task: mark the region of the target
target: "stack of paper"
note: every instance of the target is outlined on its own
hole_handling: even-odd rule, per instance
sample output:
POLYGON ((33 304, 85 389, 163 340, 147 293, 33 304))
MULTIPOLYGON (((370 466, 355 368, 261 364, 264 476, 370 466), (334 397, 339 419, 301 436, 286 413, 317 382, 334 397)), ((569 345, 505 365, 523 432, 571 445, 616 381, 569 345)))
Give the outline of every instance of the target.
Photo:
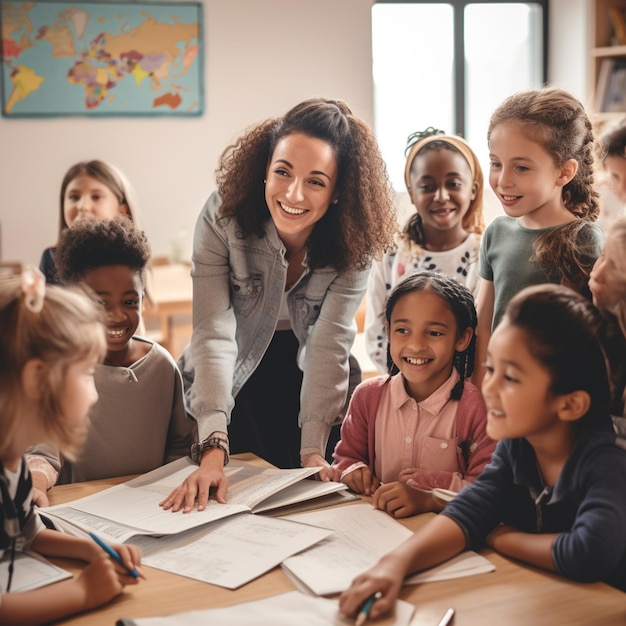
MULTIPOLYGON (((385 513, 365 504, 291 516, 287 518, 335 530, 333 535, 305 551, 288 558, 282 563, 283 569, 300 590, 318 595, 328 595, 338 593, 348 588, 355 577, 371 567, 385 554, 399 545, 411 535, 411 531, 385 513)), ((467 552, 439 566, 407 579, 407 583, 454 578, 493 571, 496 567, 485 558, 473 552, 467 552)))
POLYGON ((185 458, 130 481, 68 504, 50 507, 40 510, 61 530, 75 534, 93 531, 110 544, 127 542, 140 546, 145 556, 142 562, 150 566, 231 589, 237 588, 278 565, 287 557, 311 546, 330 535, 332 531, 291 521, 252 515, 251 511, 271 509, 345 490, 345 484, 303 480, 317 472, 316 468, 285 470, 260 468, 234 459, 227 468, 229 483, 227 504, 210 503, 205 511, 186 514, 164 511, 158 504, 197 467, 185 458))

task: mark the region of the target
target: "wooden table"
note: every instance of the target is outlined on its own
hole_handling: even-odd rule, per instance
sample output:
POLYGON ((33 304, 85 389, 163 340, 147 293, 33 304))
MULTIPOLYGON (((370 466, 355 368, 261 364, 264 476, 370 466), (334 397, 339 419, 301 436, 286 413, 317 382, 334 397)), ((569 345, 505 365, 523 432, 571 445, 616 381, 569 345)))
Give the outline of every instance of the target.
POLYGON ((149 271, 148 282, 148 290, 153 303, 151 307, 147 302, 144 314, 144 318, 156 317, 159 322, 160 331, 159 336, 159 343, 173 354, 175 346, 173 316, 181 314, 192 314, 192 279, 190 273, 191 269, 188 264, 164 264, 152 266, 149 271))
MULTIPOLYGON (((453 607, 456 611, 453 626, 497 626, 626 625, 626 594, 601 583, 589 584, 575 583, 535 568, 517 563, 487 549, 484 553, 496 566, 496 572, 448 581, 407 586, 403 590, 401 598, 414 604, 417 610, 410 626, 436 626, 448 608, 453 607)), ((175 614, 183 611, 225 606, 258 599, 295 589, 279 567, 236 590, 229 590, 144 566, 143 570, 148 580, 130 587, 105 607, 56 623, 86 626, 113 626, 120 617, 134 618, 175 614)), ((54 487, 50 493, 51 504, 67 502, 122 482, 127 477, 54 487)), ((431 513, 400 521, 409 528, 415 529, 428 520, 431 513)), ((76 574, 82 568, 66 560, 54 560, 58 564, 76 574)), ((253 461, 253 455, 236 455, 242 460, 253 461)), ((375 623, 383 626, 387 620, 375 623)))

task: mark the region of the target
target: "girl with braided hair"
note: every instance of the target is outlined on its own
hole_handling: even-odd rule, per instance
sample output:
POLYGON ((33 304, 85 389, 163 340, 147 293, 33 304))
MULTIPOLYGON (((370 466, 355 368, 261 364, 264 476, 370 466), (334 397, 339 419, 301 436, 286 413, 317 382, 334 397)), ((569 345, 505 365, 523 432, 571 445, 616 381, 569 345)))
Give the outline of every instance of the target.
POLYGON ((457 492, 466 484, 473 482, 490 460, 495 444, 486 434, 486 408, 480 392, 467 378, 473 373, 477 317, 471 292, 456 280, 440 272, 420 271, 399 282, 388 297, 385 314, 388 343, 389 375, 369 379, 360 384, 354 393, 341 429, 341 438, 334 452, 336 477, 358 493, 373 494, 373 505, 396 517, 404 517, 422 512, 442 510, 443 504, 432 495, 433 488, 442 488, 457 492))
POLYGON ((594 263, 601 251, 605 231, 596 222, 599 213, 598 194, 594 189, 594 137, 591 123, 580 101, 564 90, 552 87, 519 92, 506 99, 492 114, 488 131, 490 159, 489 183, 499 199, 506 214, 496 218, 486 229, 481 240, 480 263, 481 284, 477 300, 478 322, 478 368, 473 380, 478 384, 482 378, 489 337, 501 319, 508 301, 524 287, 544 283, 563 284, 590 298, 587 282, 594 263))

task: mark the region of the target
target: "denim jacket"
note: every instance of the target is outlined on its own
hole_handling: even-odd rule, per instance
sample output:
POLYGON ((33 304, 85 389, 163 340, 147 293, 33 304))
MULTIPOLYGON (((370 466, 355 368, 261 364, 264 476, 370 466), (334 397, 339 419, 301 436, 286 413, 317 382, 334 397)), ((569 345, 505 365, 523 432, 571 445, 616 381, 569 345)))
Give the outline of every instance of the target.
MULTIPOLYGON (((244 239, 234 218, 218 218, 221 199, 217 193, 212 193, 198 217, 194 233, 192 277, 193 281, 193 332, 191 342, 178 362, 184 378, 186 409, 197 422, 200 441, 215 431, 227 432, 235 396, 259 364, 275 332, 286 282, 287 266, 284 247, 271 219, 266 223, 266 235, 261 238, 251 235, 244 239)), ((331 267, 311 271, 307 269, 301 279, 288 295, 288 306, 292 329, 299 342, 298 365, 303 372, 299 421, 302 430, 301 455, 317 452, 323 455, 330 429, 341 413, 347 398, 349 374, 349 354, 356 331, 354 317, 365 292, 369 270, 338 273, 331 267)))

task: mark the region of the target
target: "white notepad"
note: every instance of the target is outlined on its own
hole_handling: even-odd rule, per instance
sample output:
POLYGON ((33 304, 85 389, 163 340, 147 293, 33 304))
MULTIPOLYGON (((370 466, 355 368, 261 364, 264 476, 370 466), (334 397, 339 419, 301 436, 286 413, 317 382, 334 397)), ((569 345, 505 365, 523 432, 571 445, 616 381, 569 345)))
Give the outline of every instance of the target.
MULTIPOLYGON (((20 592, 38 588, 73 577, 71 573, 51 563, 37 553, 19 551, 15 553, 13 576, 10 592, 20 592)), ((6 590, 9 574, 9 565, 11 560, 10 551, 6 551, 0 563, 0 589, 6 590)))

